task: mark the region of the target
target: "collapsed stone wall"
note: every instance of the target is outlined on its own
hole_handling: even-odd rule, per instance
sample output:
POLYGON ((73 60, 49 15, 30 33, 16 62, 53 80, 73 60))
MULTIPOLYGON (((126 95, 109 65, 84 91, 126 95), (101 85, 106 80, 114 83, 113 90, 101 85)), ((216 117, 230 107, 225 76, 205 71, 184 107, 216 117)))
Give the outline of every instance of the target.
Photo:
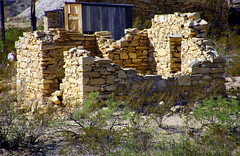
MULTIPOLYGON (((127 99, 131 98, 134 92, 143 93, 141 91, 145 89, 146 95, 151 99, 153 94, 157 95, 161 95, 166 99, 173 94, 183 98, 202 97, 225 93, 224 83, 225 69, 225 60, 217 55, 217 53, 211 46, 210 42, 204 38, 207 22, 201 19, 198 13, 189 13, 181 14, 178 13, 170 15, 155 15, 151 29, 140 31, 136 29, 127 29, 124 37, 117 41, 111 40, 109 32, 98 32, 92 35, 68 32, 62 29, 53 29, 50 31, 40 31, 25 33, 16 44, 18 61, 17 72, 18 87, 19 99, 23 101, 21 107, 28 108, 32 105, 24 103, 27 101, 40 100, 43 108, 50 95, 52 100, 56 104, 60 104, 62 98, 62 104, 73 107, 82 102, 90 92, 95 91, 100 92, 100 97, 107 98, 113 93, 120 98, 127 99)), ((32 106, 32 110, 37 106, 32 106)))

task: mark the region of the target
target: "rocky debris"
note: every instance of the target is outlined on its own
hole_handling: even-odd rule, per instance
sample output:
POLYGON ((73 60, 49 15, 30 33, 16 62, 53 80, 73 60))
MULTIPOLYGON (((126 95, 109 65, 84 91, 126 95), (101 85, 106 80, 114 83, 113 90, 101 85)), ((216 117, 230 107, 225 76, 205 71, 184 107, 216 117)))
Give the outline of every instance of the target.
POLYGON ((226 81, 225 86, 226 86, 226 90, 229 96, 231 96, 235 97, 240 98, 240 77, 226 77, 226 81))

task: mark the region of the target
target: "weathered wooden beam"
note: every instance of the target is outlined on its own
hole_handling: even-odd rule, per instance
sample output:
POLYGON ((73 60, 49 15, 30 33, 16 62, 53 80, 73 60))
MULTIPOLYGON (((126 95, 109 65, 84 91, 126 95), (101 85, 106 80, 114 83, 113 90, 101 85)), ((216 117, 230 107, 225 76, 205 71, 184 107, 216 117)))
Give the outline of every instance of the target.
POLYGON ((31 0, 31 25, 32 31, 35 31, 36 29, 36 23, 37 21, 36 17, 35 13, 36 15, 35 6, 35 0, 31 0))
POLYGON ((1 37, 3 49, 1 50, 4 51, 5 49, 5 28, 4 19, 5 21, 4 16, 4 0, 0 0, 0 17, 1 25, 0 23, 1 33, 1 37))

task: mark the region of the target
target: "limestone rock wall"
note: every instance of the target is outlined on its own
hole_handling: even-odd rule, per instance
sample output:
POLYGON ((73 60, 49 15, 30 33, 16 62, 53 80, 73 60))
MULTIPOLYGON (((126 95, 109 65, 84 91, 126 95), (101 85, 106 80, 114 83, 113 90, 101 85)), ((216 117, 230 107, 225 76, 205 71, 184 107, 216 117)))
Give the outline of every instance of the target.
POLYGON ((65 77, 59 91, 63 91, 63 99, 62 103, 66 106, 73 108, 80 105, 84 99, 88 98, 88 94, 91 92, 99 92, 99 98, 104 99, 108 99, 112 93, 118 98, 128 102, 137 97, 145 99, 141 102, 144 104, 163 100, 166 101, 170 98, 174 98, 179 101, 183 100, 189 100, 211 96, 224 93, 224 70, 220 70, 220 68, 214 68, 217 66, 224 66, 224 60, 220 58, 215 58, 213 62, 207 61, 203 62, 200 66, 193 67, 192 74, 179 75, 175 77, 164 78, 160 75, 140 75, 136 70, 130 69, 122 68, 114 63, 110 59, 98 58, 90 56, 91 53, 79 47, 64 52, 65 67, 65 77))
POLYGON ((60 29, 49 31, 47 32, 39 31, 24 33, 24 36, 19 38, 19 39, 16 43, 18 63, 17 64, 17 71, 18 99, 24 103, 21 107, 27 107, 25 108, 34 107, 34 108, 38 106, 32 104, 34 103, 45 104, 49 96, 55 91, 59 89, 59 85, 62 81, 65 76, 63 57, 63 51, 64 51, 77 46, 84 46, 84 48, 90 50, 93 56, 97 55, 98 52, 96 43, 96 39, 94 35, 90 35, 76 34, 64 31, 60 29))
POLYGON ((206 34, 207 22, 204 20, 200 19, 200 13, 188 13, 184 14, 174 13, 176 14, 162 15, 156 15, 152 21, 152 27, 148 31, 148 35, 153 47, 154 51, 154 57, 157 65, 156 66, 158 74, 165 76, 170 76, 175 73, 180 72, 190 73, 191 68, 190 64, 193 60, 197 59, 200 61, 204 61, 214 57, 218 54, 211 45, 211 42, 204 38, 206 34))
POLYGON ((89 56, 90 52, 80 48, 75 49, 73 53, 72 51, 74 50, 66 51, 64 53, 65 66, 64 64, 65 72, 65 78, 64 78, 60 88, 63 92, 63 105, 74 106, 81 104, 82 100, 87 98, 89 93, 94 91, 100 93, 99 98, 106 99, 113 93, 117 96, 119 95, 124 96, 130 89, 130 83, 128 80, 129 77, 136 77, 137 73, 135 70, 126 69, 122 69, 117 65, 112 63, 112 60, 108 59, 100 58, 96 58, 89 56))
POLYGON ((98 44, 103 55, 106 58, 112 59, 114 63, 118 64, 120 67, 125 68, 130 68, 135 69, 144 74, 148 73, 148 74, 152 73, 152 70, 150 64, 153 62, 151 60, 153 55, 152 54, 149 50, 150 50, 150 43, 148 37, 147 31, 146 30, 138 32, 140 31, 137 29, 126 29, 125 31, 126 35, 119 40, 117 41, 113 41, 110 39, 105 39, 107 38, 101 36, 98 40, 98 44))

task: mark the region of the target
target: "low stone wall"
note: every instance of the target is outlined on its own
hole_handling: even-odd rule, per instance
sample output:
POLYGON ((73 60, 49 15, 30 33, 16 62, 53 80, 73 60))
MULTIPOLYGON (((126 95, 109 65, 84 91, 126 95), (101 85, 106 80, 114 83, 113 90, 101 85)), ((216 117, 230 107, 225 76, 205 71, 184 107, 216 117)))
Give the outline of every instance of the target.
POLYGON ((99 97, 105 99, 109 98, 112 93, 117 93, 116 96, 123 95, 128 92, 129 88, 129 83, 127 77, 136 77, 136 70, 127 70, 122 69, 117 65, 112 63, 112 60, 108 59, 90 57, 90 52, 80 48, 75 48, 64 52, 65 68, 65 77, 62 84, 60 88, 63 92, 63 104, 65 105, 76 106, 76 104, 81 104, 84 98, 88 98, 88 93, 95 91, 100 93, 99 97))
POLYGON ((194 98, 202 98, 224 93, 224 70, 220 70, 220 68, 216 68, 217 65, 224 67, 224 60, 220 58, 213 59, 213 62, 207 61, 202 63, 201 66, 196 66, 192 68, 192 74, 183 75, 165 79, 160 75, 147 75, 143 76, 138 74, 137 70, 122 68, 115 64, 109 59, 91 57, 89 52, 81 48, 75 48, 64 52, 65 67, 65 77, 60 88, 63 94, 63 104, 72 108, 80 105, 84 99, 88 98, 88 94, 91 92, 99 92, 99 98, 104 99, 108 99, 112 93, 118 98, 127 101, 136 96, 140 98, 144 98, 148 97, 149 101, 147 102, 152 102, 160 100, 168 100, 168 98, 177 98, 173 100, 191 100, 194 98))

